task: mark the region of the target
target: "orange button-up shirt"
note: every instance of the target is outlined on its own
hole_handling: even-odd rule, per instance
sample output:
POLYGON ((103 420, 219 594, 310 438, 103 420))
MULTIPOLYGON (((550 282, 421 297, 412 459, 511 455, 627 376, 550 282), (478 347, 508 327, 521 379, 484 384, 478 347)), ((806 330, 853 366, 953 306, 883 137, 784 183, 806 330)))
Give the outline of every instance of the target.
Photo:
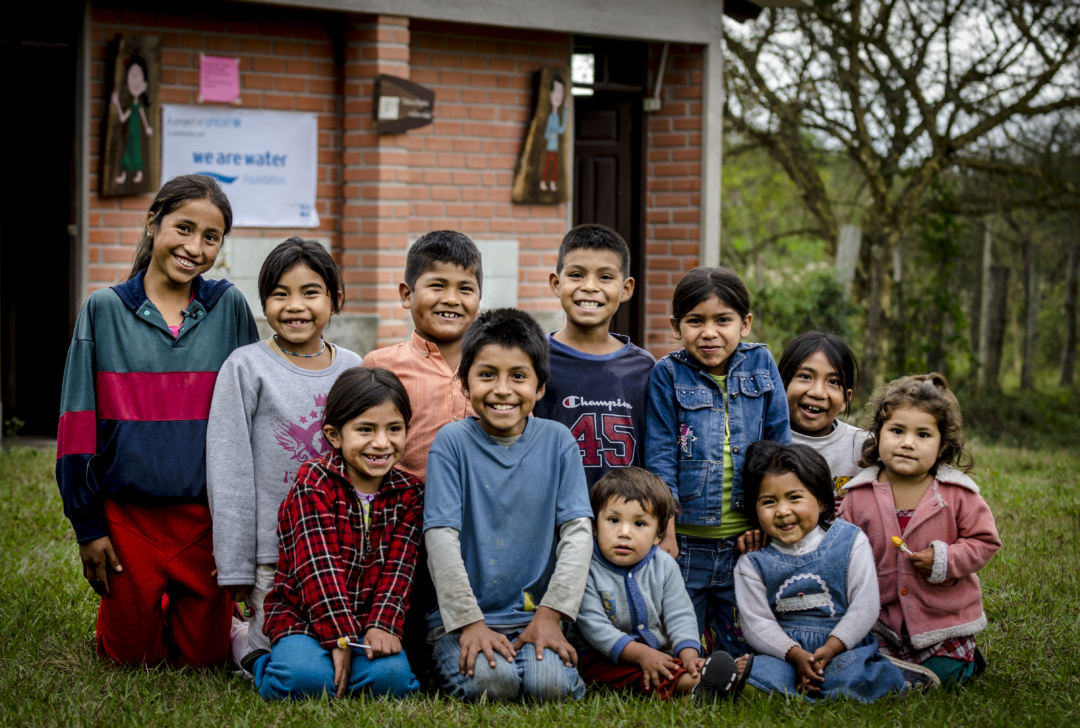
POLYGON ((384 368, 394 373, 402 382, 409 395, 413 413, 409 424, 405 452, 397 466, 421 479, 425 478, 428 452, 437 432, 444 425, 475 414, 468 399, 463 395, 460 381, 442 356, 437 346, 413 331, 410 340, 371 352, 363 358, 363 366, 370 368, 384 368))

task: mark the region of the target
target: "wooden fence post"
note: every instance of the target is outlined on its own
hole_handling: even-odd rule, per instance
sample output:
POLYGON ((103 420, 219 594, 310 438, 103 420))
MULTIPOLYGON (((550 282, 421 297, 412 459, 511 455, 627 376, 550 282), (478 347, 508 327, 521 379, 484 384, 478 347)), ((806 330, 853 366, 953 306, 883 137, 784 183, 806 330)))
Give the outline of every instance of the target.
POLYGON ((1037 350, 1036 352, 1040 303, 1039 274, 1038 267, 1037 248, 1030 236, 1026 241, 1025 280, 1025 318, 1023 348, 1023 361, 1020 387, 1022 391, 1034 390, 1037 364, 1037 350))
POLYGON ((1075 385, 1074 374, 1075 370, 1077 347, 1078 284, 1080 284, 1080 243, 1071 246, 1069 250, 1065 311, 1066 326, 1062 360, 1060 385, 1070 387, 1075 385))
POLYGON ((989 280, 988 305, 983 307, 987 315, 985 330, 985 356, 983 369, 982 390, 986 392, 1000 392, 1000 383, 999 379, 1007 316, 1009 267, 1003 266, 991 266, 989 280))

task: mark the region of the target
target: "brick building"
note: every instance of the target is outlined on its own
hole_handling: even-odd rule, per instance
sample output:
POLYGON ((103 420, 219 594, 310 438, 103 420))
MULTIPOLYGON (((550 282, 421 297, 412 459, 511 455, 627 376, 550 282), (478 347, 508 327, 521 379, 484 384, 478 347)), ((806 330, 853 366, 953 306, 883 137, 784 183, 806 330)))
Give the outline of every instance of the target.
MULTIPOLYGON (((673 287, 686 269, 719 261, 722 0, 672 0, 660 8, 643 0, 624 0, 616 13, 608 3, 507 0, 444 2, 429 0, 296 0, 281 2, 191 2, 179 14, 132 1, 67 2, 27 9, 4 30, 5 68, 30 68, 13 91, 27 118, 8 140, 9 171, 0 200, 0 302, 3 417, 20 416, 32 431, 48 432, 54 426, 63 361, 75 316, 87 294, 125 279, 151 197, 98 197, 106 98, 106 47, 119 33, 161 37, 161 102, 196 105, 201 53, 240 59, 241 107, 318 113, 318 229, 236 228, 226 243, 219 277, 251 277, 267 247, 293 234, 321 239, 338 258, 346 283, 346 313, 338 331, 361 352, 406 338, 410 323, 397 298, 408 244, 434 228, 460 229, 478 242, 485 256, 485 303, 512 304, 535 315, 549 331, 561 325, 561 310, 546 286, 561 237, 574 223, 603 222, 619 229, 635 252, 636 297, 620 316, 619 328, 659 357, 670 349, 668 318, 673 287), (510 201, 514 172, 535 102, 536 73, 545 65, 568 65, 573 54, 593 55, 595 78, 574 96, 574 185, 569 204, 525 205, 510 201), (378 74, 394 75, 435 90, 434 123, 397 135, 376 134, 371 99, 378 74), (660 109, 647 113, 643 107, 659 86, 660 109)), ((793 4, 801 0, 727 0, 728 15, 753 18, 760 6, 793 4)))

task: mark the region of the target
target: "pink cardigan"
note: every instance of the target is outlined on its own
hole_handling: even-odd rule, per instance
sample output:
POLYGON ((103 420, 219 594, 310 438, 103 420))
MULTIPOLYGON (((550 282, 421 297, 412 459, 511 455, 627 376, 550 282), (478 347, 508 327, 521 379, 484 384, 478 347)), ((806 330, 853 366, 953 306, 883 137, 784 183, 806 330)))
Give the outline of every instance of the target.
POLYGON ((971 478, 954 468, 941 466, 936 479, 922 497, 903 535, 904 542, 915 552, 932 546, 935 552, 932 572, 928 577, 914 570, 907 555, 891 542, 892 536, 901 536, 890 485, 876 482, 879 467, 865 468, 843 487, 846 493, 837 515, 860 527, 867 535, 872 547, 878 575, 882 611, 873 630, 899 646, 902 626, 906 626, 912 647, 924 649, 949 639, 973 635, 986 628, 987 620, 982 606, 980 584, 976 573, 984 567, 1001 545, 992 513, 971 478))

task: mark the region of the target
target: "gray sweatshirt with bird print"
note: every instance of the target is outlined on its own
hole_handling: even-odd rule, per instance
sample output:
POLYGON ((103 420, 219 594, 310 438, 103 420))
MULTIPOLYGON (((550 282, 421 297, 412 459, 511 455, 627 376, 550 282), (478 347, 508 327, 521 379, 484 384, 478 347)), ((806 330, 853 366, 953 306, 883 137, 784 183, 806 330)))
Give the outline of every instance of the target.
POLYGON ((333 362, 326 370, 310 371, 297 367, 264 341, 237 348, 224 363, 217 377, 208 421, 206 451, 207 487, 213 522, 214 553, 220 586, 253 585, 257 565, 278 563, 277 510, 293 484, 296 472, 303 463, 326 454, 331 448, 322 433, 323 417, 327 394, 340 374, 361 364, 361 356, 337 346, 333 362))

